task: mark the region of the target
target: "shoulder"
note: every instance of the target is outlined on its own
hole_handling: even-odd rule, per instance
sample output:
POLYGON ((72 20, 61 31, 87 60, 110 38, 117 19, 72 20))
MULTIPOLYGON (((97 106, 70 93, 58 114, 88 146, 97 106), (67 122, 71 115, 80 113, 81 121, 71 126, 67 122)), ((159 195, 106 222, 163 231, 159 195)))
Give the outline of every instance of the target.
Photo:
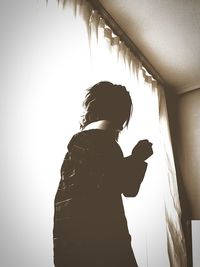
POLYGON ((97 129, 93 129, 89 130, 86 130, 76 133, 71 139, 68 145, 68 150, 71 151, 75 150, 85 152, 90 152, 96 154, 115 154, 119 156, 123 156, 122 150, 121 149, 119 145, 107 132, 108 131, 97 129))

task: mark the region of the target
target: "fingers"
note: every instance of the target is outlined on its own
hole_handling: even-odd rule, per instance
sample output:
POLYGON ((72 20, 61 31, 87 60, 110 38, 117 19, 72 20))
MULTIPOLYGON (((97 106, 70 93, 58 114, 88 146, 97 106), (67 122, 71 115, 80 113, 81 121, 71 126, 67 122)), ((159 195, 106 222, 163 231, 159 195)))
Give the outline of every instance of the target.
POLYGON ((142 140, 141 140, 137 143, 150 144, 152 145, 151 141, 150 143, 148 139, 144 139, 142 140))
POLYGON ((146 149, 151 148, 152 150, 152 146, 153 144, 146 139, 145 140, 141 140, 137 143, 135 147, 138 149, 146 149))
POLYGON ((145 160, 150 157, 153 153, 152 145, 154 145, 146 139, 142 140, 140 140, 133 149, 132 151, 132 155, 134 155, 138 158, 140 158, 144 160, 145 160))

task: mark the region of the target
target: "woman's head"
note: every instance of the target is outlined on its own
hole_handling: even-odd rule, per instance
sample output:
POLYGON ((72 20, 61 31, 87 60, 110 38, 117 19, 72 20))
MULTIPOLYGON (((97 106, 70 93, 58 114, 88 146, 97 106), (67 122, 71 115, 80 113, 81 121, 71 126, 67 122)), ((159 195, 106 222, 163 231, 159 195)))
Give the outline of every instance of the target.
POLYGON ((85 109, 85 113, 83 116, 83 120, 81 124, 82 129, 87 125, 92 122, 100 120, 108 120, 112 122, 116 129, 122 130, 124 126, 128 126, 132 110, 132 102, 129 93, 124 86, 119 85, 115 85, 107 81, 103 81, 96 84, 88 89, 83 105, 85 109))

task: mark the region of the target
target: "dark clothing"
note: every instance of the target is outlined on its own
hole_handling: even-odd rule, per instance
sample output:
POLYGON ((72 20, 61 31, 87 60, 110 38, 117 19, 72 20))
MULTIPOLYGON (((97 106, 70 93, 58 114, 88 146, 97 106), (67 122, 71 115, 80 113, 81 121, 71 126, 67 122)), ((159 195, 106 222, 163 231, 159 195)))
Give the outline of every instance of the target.
POLYGON ((131 246, 131 238, 128 231, 121 195, 122 193, 126 196, 135 196, 139 189, 140 184, 143 179, 147 166, 146 162, 138 162, 132 156, 125 158, 118 144, 106 131, 95 129, 93 130, 85 130, 73 136, 68 146, 68 152, 65 157, 61 170, 61 178, 55 199, 54 230, 53 228, 54 242, 54 262, 56 267, 135 267, 137 266, 131 246))

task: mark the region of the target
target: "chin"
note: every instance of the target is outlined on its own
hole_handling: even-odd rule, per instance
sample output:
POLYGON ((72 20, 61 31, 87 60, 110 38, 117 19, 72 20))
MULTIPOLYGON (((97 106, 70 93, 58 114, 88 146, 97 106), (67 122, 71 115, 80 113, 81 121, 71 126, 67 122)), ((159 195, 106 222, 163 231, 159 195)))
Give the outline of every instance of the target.
POLYGON ((115 140, 118 141, 119 136, 119 132, 117 131, 115 134, 115 140))

